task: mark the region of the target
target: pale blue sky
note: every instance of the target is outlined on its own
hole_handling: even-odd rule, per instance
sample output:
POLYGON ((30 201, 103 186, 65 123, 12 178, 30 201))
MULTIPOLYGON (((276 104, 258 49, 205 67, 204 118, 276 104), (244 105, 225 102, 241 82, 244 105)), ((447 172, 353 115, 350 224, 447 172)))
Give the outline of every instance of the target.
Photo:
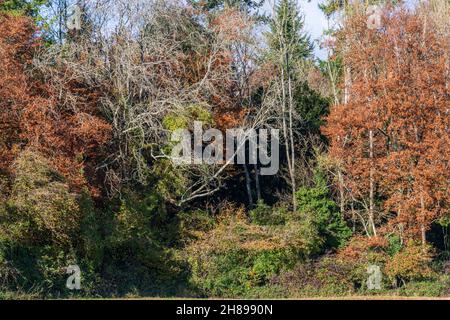
MULTIPOLYGON (((311 36, 312 40, 319 40, 322 35, 324 30, 328 28, 328 23, 326 18, 322 11, 319 9, 318 4, 322 1, 316 0, 312 0, 308 3, 307 1, 298 0, 302 9, 305 15, 305 20, 306 30, 311 36)), ((325 59, 327 54, 325 50, 320 50, 319 46, 316 42, 316 47, 315 52, 316 56, 322 59, 325 59)))

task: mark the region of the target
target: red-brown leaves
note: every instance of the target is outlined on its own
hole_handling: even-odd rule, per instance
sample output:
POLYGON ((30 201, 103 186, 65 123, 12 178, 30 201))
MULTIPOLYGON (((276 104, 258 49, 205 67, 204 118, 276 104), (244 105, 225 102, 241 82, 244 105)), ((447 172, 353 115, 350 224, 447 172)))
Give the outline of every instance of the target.
MULTIPOLYGON (((4 64, 0 72, 0 169, 8 170, 14 158, 21 149, 28 145, 33 147, 46 156, 48 160, 54 168, 67 178, 71 187, 78 191, 89 184, 85 175, 85 169, 94 165, 96 159, 101 154, 99 148, 107 142, 110 130, 110 126, 99 115, 95 91, 74 85, 68 85, 67 90, 74 90, 82 97, 76 109, 65 107, 58 99, 58 94, 37 79, 31 77, 28 68, 39 41, 34 38, 34 30, 32 21, 28 18, 5 15, 1 15, 0 46, 0 60, 4 64)), ((98 189, 91 184, 91 190, 94 194, 98 194, 98 189)))
POLYGON ((30 35, 33 31, 33 27, 32 23, 29 19, 22 17, 11 17, 4 14, 0 14, 0 60, 2 63, 0 70, 0 169, 6 170, 13 159, 15 153, 16 147, 20 142, 19 136, 20 128, 21 106, 28 105, 30 97, 28 93, 29 89, 25 72, 24 65, 30 61, 32 50, 32 44, 30 41, 30 35))
POLYGON ((344 31, 347 39, 344 60, 351 73, 350 98, 348 103, 334 107, 328 119, 328 124, 323 131, 332 140, 330 154, 344 164, 346 175, 346 185, 356 198, 362 199, 368 197, 370 174, 372 169, 378 197, 386 200, 377 208, 380 214, 395 213, 395 218, 389 221, 393 227, 400 225, 406 236, 420 237, 436 218, 448 213, 449 192, 448 194, 449 173, 448 160, 450 156, 448 125, 448 50, 448 38, 443 38, 436 32, 432 21, 428 21, 420 11, 411 12, 389 8, 384 17, 384 27, 380 30, 370 30, 366 28, 366 16, 357 14, 349 20, 344 31), (373 159, 369 155, 369 133, 372 129, 374 136, 373 159))

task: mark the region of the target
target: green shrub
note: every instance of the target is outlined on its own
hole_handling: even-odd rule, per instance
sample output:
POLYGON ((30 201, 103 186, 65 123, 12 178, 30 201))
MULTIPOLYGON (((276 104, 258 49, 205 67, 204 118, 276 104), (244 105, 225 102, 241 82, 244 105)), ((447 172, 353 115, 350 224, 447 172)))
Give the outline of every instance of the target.
POLYGON ((386 265, 386 270, 387 274, 393 281, 398 280, 404 284, 410 281, 417 281, 434 278, 435 274, 431 268, 432 254, 432 249, 429 247, 424 247, 420 244, 410 241, 400 252, 394 255, 386 265))
POLYGON ((388 238, 389 246, 387 250, 388 254, 391 256, 393 256, 399 253, 401 250, 403 246, 401 240, 401 238, 397 235, 393 235, 389 237, 388 238))
POLYGON ((12 193, 8 203, 8 214, 3 223, 9 226, 3 229, 7 236, 14 241, 31 244, 37 244, 36 241, 42 244, 55 243, 62 245, 68 244, 78 229, 80 220, 80 211, 75 194, 71 193, 68 186, 56 172, 52 171, 45 158, 39 154, 30 150, 26 150, 19 155, 14 164, 14 179, 12 185, 12 193))
POLYGON ((158 194, 150 191, 145 195, 125 190, 118 206, 113 206, 109 209, 105 224, 106 228, 105 242, 103 263, 104 268, 99 271, 106 286, 104 293, 113 293, 120 296, 131 294, 166 296, 177 294, 186 288, 187 267, 184 262, 178 255, 174 247, 178 233, 178 226, 176 218, 169 215, 161 198, 158 194))
POLYGON ((298 203, 299 213, 299 219, 310 219, 317 229, 320 236, 323 240, 321 247, 322 250, 331 248, 337 248, 342 246, 348 240, 352 233, 346 224, 341 215, 335 202, 330 197, 324 173, 319 170, 316 170, 314 176, 314 187, 310 188, 304 187, 299 190, 296 195, 298 203))
POLYGON ((80 229, 82 224, 83 216, 79 202, 80 197, 70 191, 69 187, 58 173, 53 171, 45 158, 38 153, 31 150, 24 150, 17 158, 13 166, 14 171, 9 198, 0 207, 0 261, 2 272, 6 274, 2 286, 9 290, 26 292, 37 289, 44 295, 54 295, 58 296, 70 294, 64 285, 67 278, 65 268, 72 264, 81 264, 87 257, 83 252, 84 237, 80 229))
POLYGON ((354 294, 357 289, 351 276, 352 266, 339 259, 334 256, 327 256, 323 258, 315 261, 298 263, 292 270, 287 270, 283 272, 279 276, 272 279, 272 282, 282 288, 284 295, 293 298, 323 296, 342 296, 354 294))
POLYGON ((191 278, 192 284, 200 290, 205 296, 234 298, 239 297, 249 297, 252 293, 256 294, 269 285, 269 280, 278 274, 281 270, 293 267, 301 257, 303 250, 307 250, 307 241, 300 238, 301 234, 297 228, 288 228, 284 226, 261 226, 249 223, 242 210, 230 209, 231 213, 220 216, 215 228, 202 234, 186 248, 185 254, 192 273, 191 278))
POLYGON ((39 277, 43 280, 39 281, 39 282, 44 292, 49 293, 63 293, 70 294, 70 291, 66 289, 66 281, 68 276, 66 274, 66 268, 71 265, 79 265, 81 261, 77 261, 76 255, 73 251, 69 252, 50 246, 46 246, 39 250, 38 256, 37 254, 36 268, 39 273, 39 277))
POLYGON ((256 255, 253 264, 251 271, 251 275, 255 282, 259 284, 266 284, 270 278, 279 273, 282 269, 286 268, 287 269, 292 268, 295 263, 297 257, 296 254, 288 250, 274 250, 272 251, 264 251, 256 255))
POLYGON ((295 261, 295 257, 288 252, 277 250, 258 251, 244 250, 231 250, 214 254, 205 259, 192 257, 190 258, 194 285, 198 287, 206 296, 213 297, 227 297, 231 298, 248 297, 251 292, 255 292, 269 284, 269 279, 274 276, 284 268, 288 267, 295 261))
POLYGON ((266 225, 280 225, 285 223, 285 217, 281 209, 274 208, 264 203, 261 199, 257 204, 255 208, 248 213, 253 223, 263 226, 266 225))
POLYGON ((446 281, 442 279, 436 279, 438 280, 418 281, 413 281, 408 283, 400 289, 399 293, 402 295, 412 297, 438 297, 446 295, 446 290, 450 284, 449 280, 446 281))
POLYGON ((208 212, 200 210, 196 210, 194 211, 181 212, 177 215, 179 232, 179 236, 182 243, 185 243, 193 240, 197 240, 201 235, 202 233, 207 232, 213 229, 215 225, 215 221, 208 212))

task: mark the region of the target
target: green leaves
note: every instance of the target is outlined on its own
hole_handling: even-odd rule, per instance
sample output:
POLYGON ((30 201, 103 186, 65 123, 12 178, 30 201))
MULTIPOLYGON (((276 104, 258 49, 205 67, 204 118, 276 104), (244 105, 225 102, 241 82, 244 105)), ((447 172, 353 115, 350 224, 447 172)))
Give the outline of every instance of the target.
POLYGON ((299 210, 301 219, 311 219, 321 238, 323 238, 324 242, 322 249, 329 248, 339 248, 351 235, 351 231, 346 224, 340 213, 337 205, 330 197, 329 192, 324 173, 317 169, 314 176, 314 187, 310 188, 304 187, 299 189, 297 196, 299 210))
POLYGON ((257 9, 263 6, 265 0, 220 0, 188 0, 194 7, 199 7, 206 10, 211 11, 218 10, 222 9, 226 7, 237 7, 241 9, 249 10, 253 9, 257 9))
POLYGON ((68 185, 64 183, 61 177, 50 169, 49 163, 38 153, 28 150, 24 150, 19 156, 14 164, 15 176, 12 186, 12 194, 8 202, 10 207, 11 220, 9 221, 11 230, 22 231, 12 235, 13 239, 18 241, 29 240, 32 244, 36 244, 36 238, 38 243, 53 243, 64 245, 70 243, 71 236, 78 227, 80 214, 79 206, 78 205, 76 195, 70 192, 68 185))
POLYGON ((4 0, 0 2, 0 12, 5 11, 13 14, 30 16, 34 18, 39 19, 39 11, 42 6, 48 3, 48 0, 4 0))
POLYGON ((166 130, 173 132, 179 129, 189 129, 193 127, 194 121, 199 121, 206 125, 212 125, 214 122, 211 112, 203 106, 199 105, 191 105, 178 112, 174 112, 167 115, 163 120, 163 124, 166 130))

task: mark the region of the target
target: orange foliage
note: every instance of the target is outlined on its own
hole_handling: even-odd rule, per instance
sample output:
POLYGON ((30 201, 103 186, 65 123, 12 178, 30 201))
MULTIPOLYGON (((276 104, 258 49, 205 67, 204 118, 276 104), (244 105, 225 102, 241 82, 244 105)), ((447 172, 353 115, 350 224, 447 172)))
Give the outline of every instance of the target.
POLYGON ((350 240, 349 244, 342 249, 338 253, 338 257, 342 258, 347 261, 351 261, 358 260, 365 255, 371 250, 385 250, 388 246, 388 241, 383 237, 376 237, 366 238, 359 236, 355 236, 350 240))
POLYGON ((31 60, 31 54, 32 45, 28 40, 33 31, 33 25, 29 19, 21 17, 11 18, 2 14, 0 17, 0 23, 2 27, 0 29, 0 61, 2 61, 2 66, 0 70, 0 169, 7 170, 17 152, 21 142, 19 137, 20 127, 21 106, 27 105, 30 99, 29 94, 29 87, 23 65, 31 60))
POLYGON ((366 27, 366 15, 354 14, 343 31, 347 39, 344 59, 351 72, 350 98, 348 103, 334 106, 328 119, 328 125, 322 130, 331 140, 331 155, 341 163, 345 172, 345 182, 349 191, 358 198, 368 197, 371 169, 373 173, 376 196, 385 198, 384 206, 377 209, 380 215, 393 215, 389 225, 403 231, 406 237, 421 238, 435 219, 449 213, 448 205, 450 198, 448 190, 450 175, 448 161, 450 157, 449 136, 447 65, 448 61, 448 37, 443 38, 423 15, 403 9, 387 8, 382 30, 371 30, 366 27), (373 131, 373 158, 369 154, 369 131, 373 131))
MULTIPOLYGON (((110 127, 108 123, 101 118, 96 107, 96 94, 91 90, 69 83, 67 89, 76 92, 81 98, 76 110, 67 108, 57 99, 59 95, 46 85, 31 77, 27 69, 32 57, 39 45, 39 41, 34 38, 33 22, 29 18, 12 16, 2 14, 0 18, 2 27, 0 31, 0 60, 4 62, 4 67, 0 72, 0 126, 1 130, 0 147, 0 169, 7 170, 18 151, 26 146, 32 146, 46 156, 54 168, 67 178, 72 188, 78 191, 89 184, 86 177, 95 178, 95 159, 100 155, 99 148, 108 141, 110 127)), ((99 195, 99 189, 94 187, 91 182, 90 186, 93 195, 99 195)))
POLYGON ((386 271, 388 276, 393 279, 398 278, 402 279, 403 281, 408 280, 420 280, 426 278, 430 278, 434 275, 429 263, 433 260, 433 251, 427 246, 425 251, 422 246, 410 242, 403 250, 395 255, 386 265, 386 271))

